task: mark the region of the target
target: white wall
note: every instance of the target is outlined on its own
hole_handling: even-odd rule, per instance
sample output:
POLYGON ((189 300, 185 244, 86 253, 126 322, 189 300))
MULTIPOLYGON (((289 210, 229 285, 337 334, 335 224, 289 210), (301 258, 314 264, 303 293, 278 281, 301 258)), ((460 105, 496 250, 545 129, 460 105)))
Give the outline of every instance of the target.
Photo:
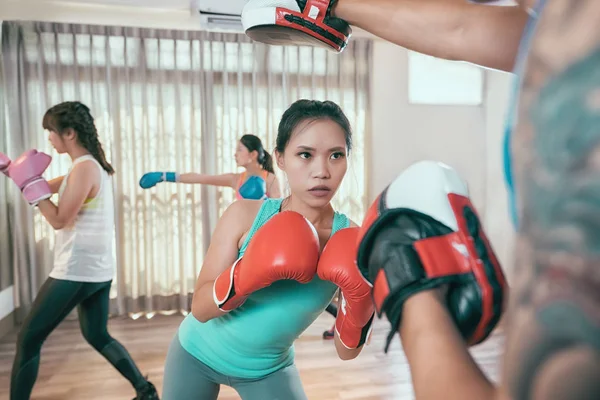
POLYGON ((493 71, 489 71, 487 75, 486 108, 486 134, 487 142, 486 163, 487 172, 486 193, 486 206, 485 221, 489 237, 501 262, 503 263, 509 283, 514 273, 514 243, 516 236, 510 217, 508 203, 508 198, 504 176, 503 159, 503 145, 505 125, 505 117, 510 99, 510 93, 512 86, 512 75, 493 71))
POLYGON ((400 47, 380 41, 374 44, 371 91, 372 119, 368 176, 369 199, 370 203, 388 183, 407 166, 421 159, 432 159, 444 162, 456 169, 468 182, 473 202, 482 217, 492 244, 510 277, 513 265, 511 252, 514 234, 507 209, 507 197, 502 164, 502 147, 503 121, 508 99, 510 75, 494 71, 486 71, 484 102, 481 106, 412 105, 408 101, 408 52, 400 47))

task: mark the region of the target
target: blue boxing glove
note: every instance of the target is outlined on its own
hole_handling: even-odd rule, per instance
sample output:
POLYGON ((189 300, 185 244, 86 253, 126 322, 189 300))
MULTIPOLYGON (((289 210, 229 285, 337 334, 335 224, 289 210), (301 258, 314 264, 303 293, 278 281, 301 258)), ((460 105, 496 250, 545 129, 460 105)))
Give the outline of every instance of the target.
POLYGON ((238 192, 241 197, 245 199, 260 200, 266 198, 266 182, 262 177, 258 176, 250 176, 242 185, 239 189, 238 192))
POLYGON ((167 181, 168 182, 177 182, 177 174, 174 172, 149 172, 144 174, 141 178, 139 182, 140 187, 144 189, 148 189, 154 187, 158 183, 167 181))

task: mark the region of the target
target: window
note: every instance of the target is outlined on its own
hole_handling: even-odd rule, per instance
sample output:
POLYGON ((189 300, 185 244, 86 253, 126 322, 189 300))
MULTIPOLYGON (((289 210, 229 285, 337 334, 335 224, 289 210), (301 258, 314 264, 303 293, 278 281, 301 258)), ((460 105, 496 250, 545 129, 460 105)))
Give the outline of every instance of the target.
MULTIPOLYGON (((49 178, 65 174, 71 164, 66 156, 56 156, 41 129, 41 120, 46 109, 63 100, 79 100, 91 107, 106 155, 117 172, 113 178, 116 213, 116 257, 119 270, 115 281, 125 298, 146 300, 127 303, 128 312, 187 308, 187 294, 193 290, 217 216, 235 199, 233 189, 162 183, 146 191, 138 186, 143 173, 154 171, 199 172, 218 174, 237 171, 233 156, 237 140, 243 133, 253 133, 262 138, 269 153, 273 150, 279 118, 287 106, 298 98, 329 99, 341 104, 354 128, 354 149, 348 174, 335 200, 335 207, 359 223, 366 209, 364 144, 367 127, 369 42, 356 39, 341 56, 310 47, 269 47, 252 43, 243 35, 152 30, 39 23, 22 25, 10 23, 12 31, 23 35, 20 54, 23 67, 11 69, 26 85, 28 100, 11 106, 24 108, 24 131, 31 146, 54 155, 54 160, 45 175, 49 178), (165 303, 156 303, 164 298, 172 300, 165 303)), ((36 234, 50 251, 53 247, 53 231, 38 213, 35 217, 36 234)), ((286 185, 282 172, 277 170, 284 190, 286 185)))
POLYGON ((437 105, 456 105, 479 106, 483 101, 484 70, 480 67, 466 63, 449 61, 436 58, 419 53, 408 51, 408 58, 409 80, 408 89, 409 103, 414 104, 437 105))

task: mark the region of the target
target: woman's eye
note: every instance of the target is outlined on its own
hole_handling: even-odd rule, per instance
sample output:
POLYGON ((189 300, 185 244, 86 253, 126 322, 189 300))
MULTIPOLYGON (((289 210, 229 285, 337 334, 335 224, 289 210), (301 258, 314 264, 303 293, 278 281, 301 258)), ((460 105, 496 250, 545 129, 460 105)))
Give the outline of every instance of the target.
POLYGON ((331 156, 332 159, 339 159, 344 157, 344 154, 340 152, 335 152, 337 153, 333 153, 331 156))
POLYGON ((307 159, 311 157, 310 153, 306 152, 302 152, 298 154, 301 158, 307 159))

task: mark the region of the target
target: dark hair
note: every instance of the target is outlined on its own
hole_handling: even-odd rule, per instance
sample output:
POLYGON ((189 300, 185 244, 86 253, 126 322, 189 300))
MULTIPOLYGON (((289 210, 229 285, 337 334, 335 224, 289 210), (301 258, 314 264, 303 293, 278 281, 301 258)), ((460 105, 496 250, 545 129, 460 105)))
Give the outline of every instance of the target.
POLYGON ((258 155, 257 161, 262 168, 267 171, 274 174, 273 162, 272 157, 264 148, 262 142, 260 138, 254 135, 250 134, 245 134, 240 138, 240 142, 251 152, 253 151, 257 151, 258 155))
POLYGON ((283 153, 296 127, 303 121, 310 120, 329 119, 339 125, 344 130, 346 146, 349 153, 352 147, 352 132, 350 124, 346 116, 340 107, 335 103, 331 101, 324 101, 301 99, 293 103, 283 114, 278 127, 278 133, 276 141, 276 149, 279 153, 283 153))
POLYGON ((77 101, 61 102, 47 110, 43 118, 42 125, 44 129, 53 131, 61 135, 68 129, 72 129, 76 132, 78 141, 99 163, 105 171, 112 175, 115 171, 106 159, 101 143, 99 142, 98 133, 92 116, 88 107, 80 102, 77 101))

